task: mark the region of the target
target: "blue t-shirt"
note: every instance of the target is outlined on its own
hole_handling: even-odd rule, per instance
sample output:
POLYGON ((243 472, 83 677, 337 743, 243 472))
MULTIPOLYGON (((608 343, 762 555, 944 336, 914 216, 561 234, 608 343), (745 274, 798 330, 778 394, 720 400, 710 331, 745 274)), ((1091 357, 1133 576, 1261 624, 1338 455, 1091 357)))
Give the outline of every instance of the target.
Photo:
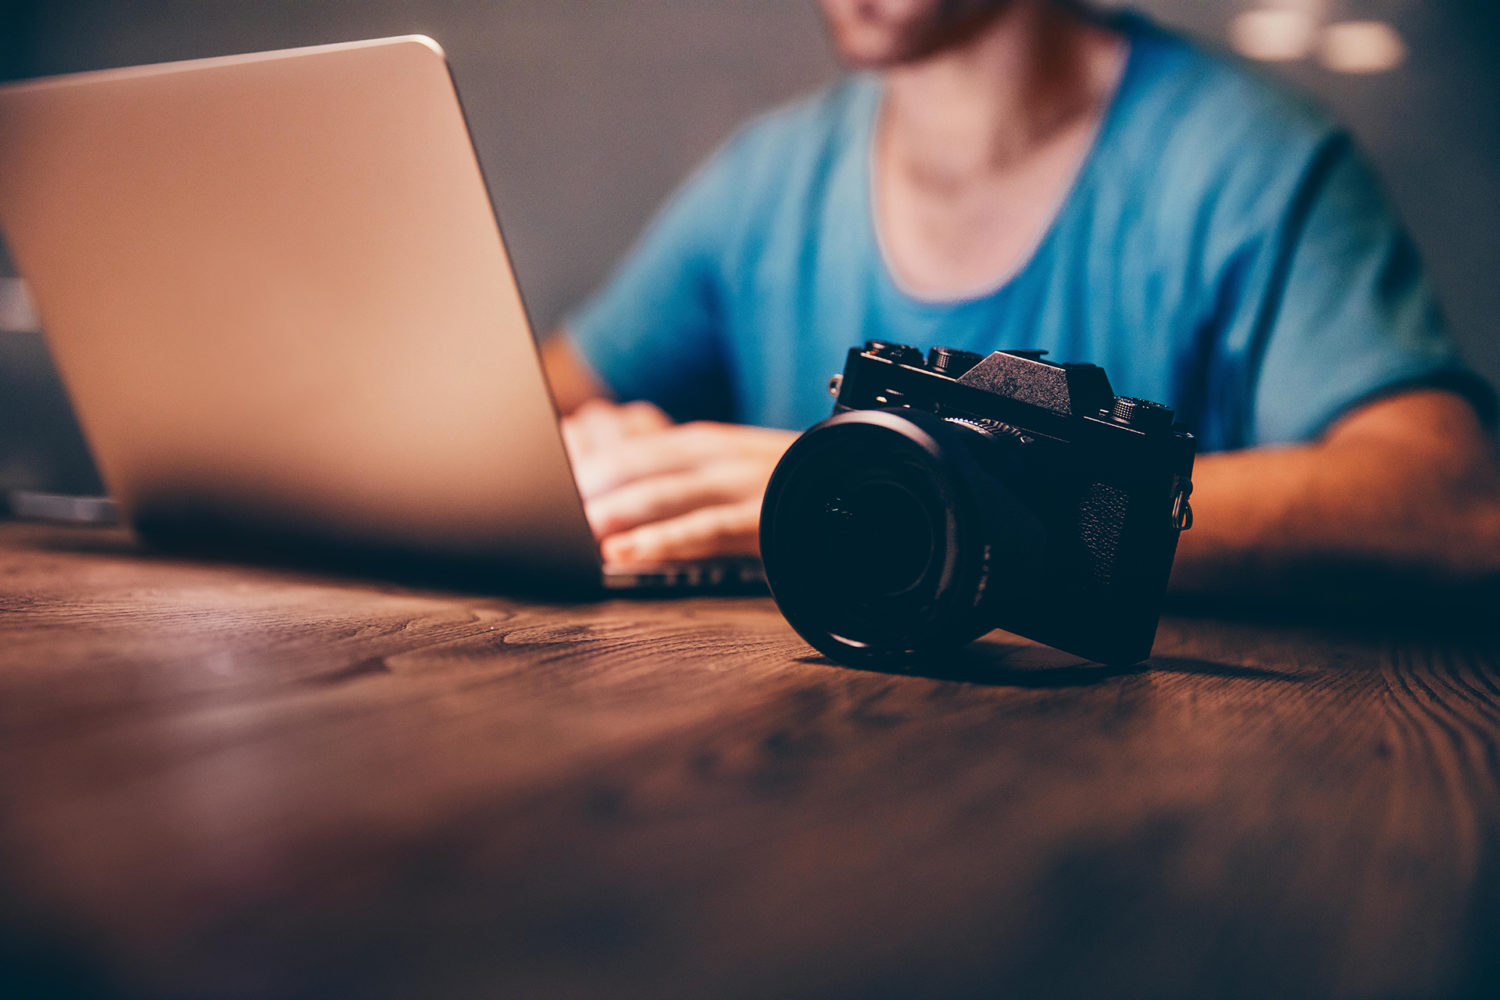
POLYGON ((741 130, 669 200, 603 289, 565 324, 579 351, 619 398, 654 400, 679 419, 704 416, 799 430, 829 415, 827 379, 842 367, 847 349, 869 339, 970 349, 1042 348, 1051 360, 1102 364, 1116 392, 1166 402, 1195 430, 1204 451, 1309 440, 1361 401, 1411 385, 1440 384, 1465 392, 1484 411, 1490 407, 1489 390, 1456 355, 1414 249, 1347 134, 1309 105, 1135 16, 1119 20, 1130 50, 1119 85, 1071 190, 1029 259, 1001 285, 975 297, 939 302, 915 298, 895 283, 878 246, 871 210, 871 141, 882 90, 876 76, 852 75, 822 94, 757 120, 741 130))

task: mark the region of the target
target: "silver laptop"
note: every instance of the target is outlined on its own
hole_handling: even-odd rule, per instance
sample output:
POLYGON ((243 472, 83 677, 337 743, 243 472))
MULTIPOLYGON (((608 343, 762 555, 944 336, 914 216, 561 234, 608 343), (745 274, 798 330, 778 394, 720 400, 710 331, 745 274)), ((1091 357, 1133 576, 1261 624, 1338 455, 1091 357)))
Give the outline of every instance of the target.
POLYGON ((606 574, 584 515, 526 314, 443 52, 429 37, 405 37, 79 74, 0 86, 0 224, 31 295, 105 483, 124 516, 147 540, 269 539, 483 566, 503 586, 615 586, 736 583, 756 575, 751 562, 628 568, 606 574))

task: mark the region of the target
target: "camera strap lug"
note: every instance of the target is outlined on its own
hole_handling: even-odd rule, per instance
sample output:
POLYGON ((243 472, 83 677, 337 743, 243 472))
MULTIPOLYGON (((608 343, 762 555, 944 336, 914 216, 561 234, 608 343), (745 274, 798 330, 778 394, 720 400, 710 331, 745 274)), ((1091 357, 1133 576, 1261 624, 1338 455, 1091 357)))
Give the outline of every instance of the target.
POLYGON ((1193 488, 1190 481, 1180 476, 1174 476, 1172 487, 1173 502, 1171 515, 1173 528, 1180 532, 1191 528, 1193 521, 1193 513, 1188 500, 1193 488))

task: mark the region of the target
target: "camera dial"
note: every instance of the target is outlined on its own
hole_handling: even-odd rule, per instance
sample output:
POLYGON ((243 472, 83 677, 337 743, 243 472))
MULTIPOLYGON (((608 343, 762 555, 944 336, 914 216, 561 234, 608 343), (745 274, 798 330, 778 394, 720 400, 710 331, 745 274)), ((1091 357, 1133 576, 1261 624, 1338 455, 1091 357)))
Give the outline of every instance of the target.
POLYGON ((931 349, 927 357, 926 367, 933 372, 953 378, 958 378, 983 360, 983 356, 974 352, 948 347, 939 346, 931 349))
POLYGON ((1173 416, 1172 409, 1156 402, 1125 396, 1119 396, 1114 400, 1109 413, 1110 418, 1116 422, 1135 429, 1150 432, 1166 431, 1171 427, 1173 416))

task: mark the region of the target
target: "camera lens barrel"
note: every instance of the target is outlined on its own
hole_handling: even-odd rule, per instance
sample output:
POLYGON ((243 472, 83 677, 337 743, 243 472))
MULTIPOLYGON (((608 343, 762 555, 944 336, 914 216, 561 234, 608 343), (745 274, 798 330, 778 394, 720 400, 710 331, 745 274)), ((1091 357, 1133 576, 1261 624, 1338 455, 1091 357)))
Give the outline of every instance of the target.
POLYGON ((770 590, 788 621, 813 647, 843 662, 901 660, 965 644, 995 626, 993 606, 1015 596, 1009 591, 1026 585, 1045 545, 1045 531, 1015 490, 1008 468, 1024 441, 948 422, 928 412, 894 408, 843 412, 809 430, 785 453, 768 486, 761 517, 761 549, 770 590))

